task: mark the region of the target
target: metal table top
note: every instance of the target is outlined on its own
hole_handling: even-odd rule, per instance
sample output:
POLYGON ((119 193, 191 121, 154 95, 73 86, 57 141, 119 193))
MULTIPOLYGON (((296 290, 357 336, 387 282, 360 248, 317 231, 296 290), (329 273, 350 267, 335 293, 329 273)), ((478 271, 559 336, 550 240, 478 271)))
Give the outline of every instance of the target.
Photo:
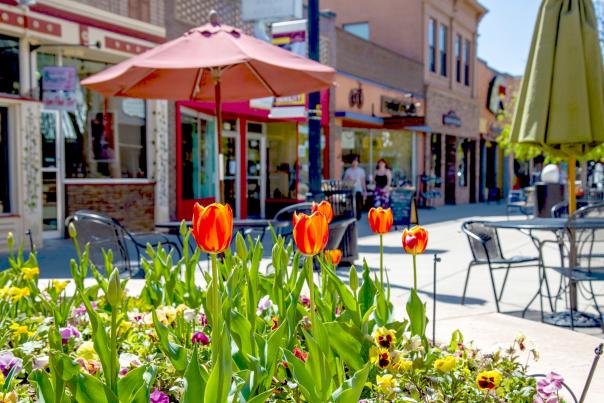
POLYGON ((564 230, 565 228, 580 229, 604 229, 604 219, 600 218, 588 218, 578 219, 570 221, 566 218, 532 218, 534 219, 523 220, 489 221, 484 222, 485 225, 496 228, 505 229, 516 229, 542 231, 555 231, 564 230))

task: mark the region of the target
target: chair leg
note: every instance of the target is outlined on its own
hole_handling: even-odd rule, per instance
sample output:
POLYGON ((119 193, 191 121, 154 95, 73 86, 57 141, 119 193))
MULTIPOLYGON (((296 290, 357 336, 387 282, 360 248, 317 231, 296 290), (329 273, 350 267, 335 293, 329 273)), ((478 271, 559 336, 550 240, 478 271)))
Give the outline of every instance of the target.
POLYGON ((469 265, 467 271, 463 292, 461 300, 461 305, 463 305, 465 304, 465 300, 468 283, 469 282, 470 272, 472 267, 475 263, 473 260, 469 265))
POLYGON ((498 314, 500 311, 499 302, 498 298, 497 291, 493 274, 493 270, 489 264, 489 273, 492 285, 495 301, 496 307, 498 314))
POLYGON ((546 288, 548 299, 551 311, 554 312, 554 307, 552 301, 551 290, 550 292, 549 282, 546 273, 546 269, 547 268, 543 267, 543 278, 546 288))
POLYGON ((507 282, 508 276, 510 269, 511 265, 507 265, 507 268, 504 277, 502 286, 500 290, 499 296, 499 300, 501 300, 507 282))

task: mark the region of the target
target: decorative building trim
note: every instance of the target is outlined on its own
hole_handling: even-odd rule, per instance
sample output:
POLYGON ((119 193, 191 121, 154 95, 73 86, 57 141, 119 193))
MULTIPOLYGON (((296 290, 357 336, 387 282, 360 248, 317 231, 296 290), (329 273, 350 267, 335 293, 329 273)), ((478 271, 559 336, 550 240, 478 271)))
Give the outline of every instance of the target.
POLYGON ((154 100, 156 101, 148 101, 150 113, 148 122, 149 132, 151 134, 152 152, 151 177, 156 181, 155 192, 155 218, 156 222, 164 222, 169 221, 170 216, 169 201, 169 175, 170 171, 169 160, 168 117, 168 101, 154 100))

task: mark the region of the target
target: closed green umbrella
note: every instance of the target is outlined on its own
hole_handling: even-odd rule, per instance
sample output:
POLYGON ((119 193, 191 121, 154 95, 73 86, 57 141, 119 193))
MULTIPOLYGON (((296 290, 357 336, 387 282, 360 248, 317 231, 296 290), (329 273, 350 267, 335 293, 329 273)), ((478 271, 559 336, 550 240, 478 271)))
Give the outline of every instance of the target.
POLYGON ((595 13, 591 0, 543 0, 538 15, 526 68, 511 129, 512 142, 540 145, 550 154, 567 159, 569 164, 569 212, 574 212, 576 204, 575 197, 575 170, 576 158, 584 155, 597 146, 604 143, 604 74, 595 13))

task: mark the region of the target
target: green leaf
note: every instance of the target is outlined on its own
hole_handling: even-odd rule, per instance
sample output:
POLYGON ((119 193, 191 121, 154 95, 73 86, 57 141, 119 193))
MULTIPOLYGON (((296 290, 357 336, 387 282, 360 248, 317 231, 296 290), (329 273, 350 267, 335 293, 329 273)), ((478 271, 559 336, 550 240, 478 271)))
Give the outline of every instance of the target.
POLYGON ((316 384, 315 380, 302 361, 296 357, 289 350, 284 350, 288 366, 292 371, 294 377, 307 401, 312 402, 320 402, 321 400, 317 394, 316 389, 316 384))
POLYGON ((348 324, 337 322, 329 322, 324 324, 324 328, 327 330, 329 342, 331 347, 344 362, 355 371, 363 367, 367 360, 367 357, 363 357, 363 346, 366 342, 361 332, 356 328, 348 324))
POLYGON ((209 402, 223 403, 226 402, 229 394, 232 374, 232 362, 230 348, 230 337, 224 324, 221 333, 224 336, 219 339, 212 339, 212 349, 217 349, 216 358, 208 379, 204 393, 204 401, 209 402))
POLYGON ((268 391, 263 392, 248 400, 247 399, 247 403, 265 403, 273 393, 273 389, 266 390, 268 391))
POLYGON ((391 305, 387 299, 383 288, 378 288, 376 294, 375 300, 376 306, 376 320, 379 325, 385 325, 391 321, 391 305))
POLYGON ((187 403, 198 402, 201 396, 204 396, 206 384, 208 377, 207 371, 199 365, 197 348, 195 348, 184 375, 185 384, 182 403, 187 403))
POLYGON ((366 382, 371 366, 368 362, 364 367, 358 370, 353 376, 353 377, 345 381, 332 395, 332 399, 337 403, 357 402, 359 400, 366 382))
POLYGON ((130 371, 122 378, 117 382, 119 402, 144 403, 148 403, 150 398, 151 388, 155 378, 157 370, 155 366, 149 365, 144 365, 130 371))
POLYGON ((86 373, 81 373, 77 379, 75 400, 79 403, 106 403, 118 401, 118 398, 97 378, 86 373))
POLYGON ((160 341, 160 348, 164 354, 168 357, 177 371, 182 373, 187 368, 187 356, 186 349, 183 347, 169 341, 169 329, 158 320, 156 311, 153 308, 152 312, 155 329, 160 341))
POLYGON ((29 375, 28 380, 35 386, 36 394, 37 401, 41 403, 55 403, 54 392, 48 373, 40 369, 35 370, 29 375))
POLYGON ((458 344, 463 343, 463 334, 459 331, 461 330, 457 329, 452 334, 448 349, 451 353, 455 352, 458 348, 458 344))
POLYGON ((412 335, 418 335, 424 337, 425 333, 425 329, 427 324, 427 319, 425 313, 425 305, 418 296, 415 290, 416 289, 412 289, 406 306, 406 310, 409 317, 410 323, 410 328, 412 335))
POLYGON ((360 289, 358 296, 358 300, 360 307, 362 315, 365 315, 368 310, 374 305, 375 294, 376 292, 376 288, 372 281, 370 277, 370 271, 366 261, 364 261, 362 279, 363 277, 363 282, 360 289))
POLYGON ((349 283, 350 287, 355 293, 359 286, 359 281, 357 273, 355 266, 351 266, 350 270, 349 271, 349 283))
POLYGON ((250 338, 251 332, 251 324, 244 316, 234 310, 231 314, 231 320, 230 324, 231 330, 231 335, 242 353, 247 354, 253 354, 253 350, 252 345, 253 340, 250 338))
POLYGON ((243 237, 240 231, 237 231, 235 239, 235 248, 237 256, 243 261, 246 261, 248 257, 248 251, 247 246, 243 237))

